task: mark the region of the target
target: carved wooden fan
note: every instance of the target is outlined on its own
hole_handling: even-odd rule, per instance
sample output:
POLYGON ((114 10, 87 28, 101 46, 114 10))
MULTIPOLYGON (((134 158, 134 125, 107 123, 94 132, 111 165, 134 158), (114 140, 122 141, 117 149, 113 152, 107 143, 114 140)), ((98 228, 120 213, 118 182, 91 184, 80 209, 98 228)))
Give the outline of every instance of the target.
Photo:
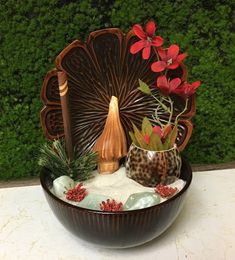
MULTIPOLYGON (((127 132, 132 128, 132 121, 139 127, 144 116, 151 118, 156 104, 152 101, 151 97, 146 96, 137 89, 138 85, 138 78, 154 88, 155 81, 158 74, 151 72, 151 65, 155 60, 154 53, 148 61, 141 59, 141 52, 133 56, 129 50, 131 45, 138 40, 130 31, 126 36, 118 28, 95 31, 90 34, 86 43, 76 40, 68 46, 60 53, 56 59, 56 68, 48 72, 44 80, 41 95, 44 106, 41 112, 41 122, 45 136, 49 139, 54 139, 65 135, 65 138, 71 150, 75 145, 80 153, 91 150, 96 140, 102 133, 108 111, 111 96, 116 96, 119 101, 120 117, 122 125, 126 134, 128 146, 132 143, 127 132)), ((188 109, 181 117, 179 124, 179 133, 177 139, 177 143, 180 150, 184 149, 191 135, 192 129, 191 117, 195 114, 195 96, 191 96, 188 109)), ((172 121, 184 107, 183 100, 175 98, 175 111, 172 121)), ((183 65, 173 72, 184 81, 188 75, 183 65)), ((166 120, 166 115, 162 112, 161 121, 166 120)))

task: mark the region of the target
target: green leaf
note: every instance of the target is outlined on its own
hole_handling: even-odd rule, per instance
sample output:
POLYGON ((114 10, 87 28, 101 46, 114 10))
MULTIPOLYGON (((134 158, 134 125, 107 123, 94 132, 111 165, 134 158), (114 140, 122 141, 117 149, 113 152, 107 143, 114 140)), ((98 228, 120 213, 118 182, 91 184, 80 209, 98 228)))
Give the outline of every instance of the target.
POLYGON ((158 134, 153 132, 151 133, 153 134, 151 134, 148 146, 148 149, 154 151, 160 151, 164 150, 162 142, 158 134))
POLYGON ((136 139, 140 146, 140 147, 145 149, 147 148, 147 144, 145 144, 142 133, 141 133, 137 127, 136 127, 134 123, 131 124, 133 124, 134 134, 136 139))
POLYGON ((171 129, 164 142, 163 145, 164 150, 167 150, 171 148, 171 139, 172 129, 171 129))
POLYGON ((149 95, 151 94, 151 91, 148 85, 139 79, 139 85, 138 89, 142 92, 149 95))
POLYGON ((140 146, 140 145, 137 140, 133 132, 129 131, 129 134, 133 143, 138 146, 140 146))
POLYGON ((152 133, 152 127, 151 123, 147 117, 144 117, 142 123, 142 132, 143 136, 147 135, 148 133, 149 137, 152 133))

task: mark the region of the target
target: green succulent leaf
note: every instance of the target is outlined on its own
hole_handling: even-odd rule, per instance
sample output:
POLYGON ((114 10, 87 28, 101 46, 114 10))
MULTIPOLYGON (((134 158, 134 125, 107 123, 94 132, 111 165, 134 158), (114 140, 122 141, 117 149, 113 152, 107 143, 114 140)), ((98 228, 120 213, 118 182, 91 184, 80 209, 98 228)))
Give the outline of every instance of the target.
POLYGON ((139 129, 136 127, 134 123, 131 124, 133 124, 134 134, 136 139, 139 144, 139 146, 146 149, 147 147, 147 145, 144 141, 143 136, 139 129))
POLYGON ((167 150, 171 148, 171 135, 173 130, 171 129, 166 138, 164 142, 163 141, 163 146, 164 150, 167 150))
POLYGON ((130 131, 129 130, 129 134, 133 143, 138 146, 140 146, 140 145, 137 140, 134 133, 130 131))
POLYGON ((153 132, 151 133, 153 134, 151 134, 149 142, 148 147, 149 150, 158 151, 164 150, 162 142, 158 134, 153 132))
POLYGON ((151 135, 153 130, 152 129, 152 125, 150 121, 147 117, 144 117, 142 123, 142 132, 143 136, 148 135, 150 136, 151 135))

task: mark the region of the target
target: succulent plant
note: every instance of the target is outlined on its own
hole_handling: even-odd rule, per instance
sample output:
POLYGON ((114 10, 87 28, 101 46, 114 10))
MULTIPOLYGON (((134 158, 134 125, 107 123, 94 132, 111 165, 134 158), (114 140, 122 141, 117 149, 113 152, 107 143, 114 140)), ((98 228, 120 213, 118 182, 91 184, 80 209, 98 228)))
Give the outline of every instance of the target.
POLYGON ((140 131, 133 122, 133 132, 130 131, 129 134, 134 144, 139 147, 148 150, 158 151, 167 150, 174 147, 176 139, 178 132, 177 125, 173 126, 171 125, 173 124, 168 124, 165 126, 163 128, 157 125, 153 127, 150 121, 147 117, 144 117, 142 123, 142 128, 140 131))

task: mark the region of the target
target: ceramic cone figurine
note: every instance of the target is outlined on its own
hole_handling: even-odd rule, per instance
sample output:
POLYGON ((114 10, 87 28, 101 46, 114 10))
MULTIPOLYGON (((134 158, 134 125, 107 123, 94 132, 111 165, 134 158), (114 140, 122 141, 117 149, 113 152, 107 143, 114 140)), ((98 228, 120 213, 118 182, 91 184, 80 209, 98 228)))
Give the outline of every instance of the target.
POLYGON ((114 96, 112 96, 109 106, 109 110, 104 129, 102 133, 97 140, 94 146, 93 150, 97 152, 99 160, 98 165, 98 172, 102 174, 109 174, 114 172, 119 169, 119 159, 127 155, 127 147, 126 138, 120 119, 119 114, 118 99, 114 96))

